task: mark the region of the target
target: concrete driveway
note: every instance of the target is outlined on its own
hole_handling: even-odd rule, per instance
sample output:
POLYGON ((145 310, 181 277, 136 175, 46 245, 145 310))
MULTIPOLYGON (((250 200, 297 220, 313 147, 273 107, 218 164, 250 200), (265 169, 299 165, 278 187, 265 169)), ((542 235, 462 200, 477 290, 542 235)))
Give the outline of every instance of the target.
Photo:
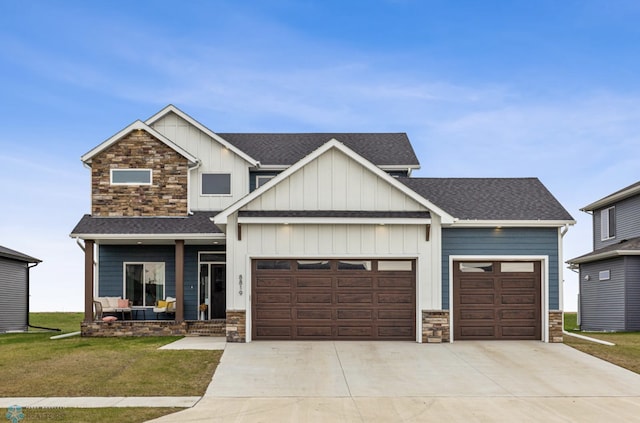
POLYGON ((248 344, 228 344, 220 364, 204 397, 195 407, 154 421, 208 422, 213 421, 236 422, 388 422, 449 421, 476 422, 503 421, 588 422, 614 418, 618 421, 637 421, 640 415, 640 376, 562 345, 537 342, 458 342, 453 344, 425 345, 408 342, 255 342, 248 344))

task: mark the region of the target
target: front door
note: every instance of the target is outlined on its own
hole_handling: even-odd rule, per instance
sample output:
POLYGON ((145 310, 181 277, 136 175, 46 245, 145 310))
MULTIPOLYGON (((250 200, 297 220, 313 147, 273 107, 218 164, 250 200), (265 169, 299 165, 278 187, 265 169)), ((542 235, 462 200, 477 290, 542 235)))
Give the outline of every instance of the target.
POLYGON ((201 253, 200 257, 199 284, 199 310, 198 318, 202 320, 225 318, 226 314, 226 264, 217 260, 224 257, 224 253, 201 253))

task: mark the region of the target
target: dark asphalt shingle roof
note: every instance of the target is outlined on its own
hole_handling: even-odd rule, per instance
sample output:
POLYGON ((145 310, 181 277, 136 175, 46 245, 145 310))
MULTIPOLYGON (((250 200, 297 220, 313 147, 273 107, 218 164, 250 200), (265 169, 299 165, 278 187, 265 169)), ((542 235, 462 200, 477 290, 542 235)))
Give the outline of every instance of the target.
POLYGON ((0 257, 16 260, 28 263, 40 263, 42 260, 27 255, 22 253, 15 250, 10 249, 0 245, 0 257))
POLYGON ((90 215, 84 215, 72 232, 70 236, 85 234, 95 234, 99 235, 116 234, 201 234, 222 233, 211 221, 210 218, 216 215, 218 212, 195 212, 191 215, 184 217, 94 217, 90 215))
POLYGON ((426 211, 359 211, 337 210, 316 210, 312 211, 298 210, 279 210, 257 211, 241 211, 238 212, 238 216, 243 217, 328 217, 351 218, 430 218, 430 213, 426 211))
POLYGON ((596 261, 599 259, 597 257, 603 254, 610 253, 628 251, 640 251, 640 237, 636 237, 628 240, 621 240, 620 242, 598 249, 586 254, 579 256, 567 261, 568 263, 572 263, 577 261, 582 262, 596 261), (595 260, 588 260, 592 258, 595 260))
POLYGON ((330 140, 334 138, 378 166, 391 166, 396 165, 419 166, 419 162, 408 138, 406 133, 216 133, 220 136, 264 165, 292 165, 330 140))
POLYGON ((417 193, 456 218, 464 220, 574 220, 567 211, 537 178, 399 178, 399 180, 417 193))

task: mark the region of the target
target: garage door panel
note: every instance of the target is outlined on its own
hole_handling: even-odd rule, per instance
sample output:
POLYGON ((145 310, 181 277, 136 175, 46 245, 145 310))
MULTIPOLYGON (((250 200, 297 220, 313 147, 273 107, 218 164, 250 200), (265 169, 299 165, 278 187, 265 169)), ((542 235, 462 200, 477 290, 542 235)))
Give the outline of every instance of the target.
MULTIPOLYGON (((460 270, 459 262, 454 263, 453 288, 453 325, 454 339, 541 339, 541 262, 529 262, 526 268, 533 272, 515 272, 511 271, 525 268, 522 262, 513 262, 505 261, 488 263, 486 259, 482 263, 492 270, 488 272, 474 272, 472 276, 460 270)), ((475 268, 474 264, 479 266, 481 262, 465 262, 465 269, 475 268)))
POLYGON ((293 282, 293 278, 284 276, 286 277, 261 277, 257 279, 256 284, 257 288, 281 287, 282 288, 291 288, 293 282))
POLYGON ((536 299, 535 294, 531 293, 525 294, 510 294, 506 295, 504 294, 500 296, 501 304, 505 305, 518 304, 529 305, 533 305, 536 303, 536 299))
POLYGON ((287 305, 291 304, 292 297, 291 293, 287 292, 283 292, 281 293, 260 293, 256 295, 256 302, 259 304, 287 304, 287 305))
POLYGON ((331 288, 332 282, 332 278, 318 278, 300 277, 296 279, 296 288, 331 288))
POLYGON ((332 304, 332 297, 331 293, 296 293, 296 303, 315 304, 332 304))
POLYGON ((340 288, 369 288, 369 289, 373 287, 373 282, 372 278, 337 278, 337 287, 340 288))
POLYGON ((252 270, 252 326, 254 339, 302 339, 306 340, 339 339, 396 339, 415 340, 416 305, 415 263, 403 261, 403 267, 392 261, 393 266, 378 270, 379 261, 375 259, 366 260, 364 265, 349 260, 349 268, 340 267, 341 260, 320 260, 281 260, 286 263, 294 263, 288 270, 267 268, 258 269, 254 260, 252 270))
POLYGON ((521 289, 532 290, 536 289, 537 283, 534 279, 527 276, 527 278, 519 279, 500 279, 500 285, 503 290, 514 289, 521 289))
POLYGON ((347 304, 369 304, 373 303, 373 294, 369 292, 370 293, 349 293, 337 294, 337 303, 342 305, 347 304))
POLYGON ((460 321, 470 320, 468 321, 479 320, 494 321, 496 313, 495 309, 491 308, 492 309, 465 309, 460 312, 460 321))
POLYGON ((291 308, 266 308, 262 309, 258 309, 256 312, 256 318, 263 320, 291 320, 293 314, 291 308))
POLYGON ((377 320, 395 320, 406 321, 412 319, 414 315, 415 311, 408 309, 378 309, 377 314, 377 320))
POLYGON ((493 290, 495 282, 493 279, 488 279, 462 278, 459 282, 459 286, 461 290, 475 290, 480 289, 493 290))
POLYGON ((325 320, 332 321, 332 309, 308 309, 295 309, 295 313, 297 320, 325 320))
POLYGON ((491 293, 492 294, 478 294, 480 295, 465 294, 460 296, 460 303, 463 305, 484 305, 491 304, 491 305, 495 304, 495 295, 491 293))
POLYGON ((415 285, 415 281, 413 277, 396 277, 392 278, 388 277, 378 277, 378 288, 396 288, 413 289, 415 285))
POLYGON ((352 320, 354 319, 359 320, 372 320, 374 316, 374 313, 372 309, 337 309, 337 320, 352 320))
POLYGON ((313 326, 308 326, 300 325, 296 327, 296 333, 297 337, 305 338, 330 337, 332 334, 332 325, 320 326, 321 325, 313 326))

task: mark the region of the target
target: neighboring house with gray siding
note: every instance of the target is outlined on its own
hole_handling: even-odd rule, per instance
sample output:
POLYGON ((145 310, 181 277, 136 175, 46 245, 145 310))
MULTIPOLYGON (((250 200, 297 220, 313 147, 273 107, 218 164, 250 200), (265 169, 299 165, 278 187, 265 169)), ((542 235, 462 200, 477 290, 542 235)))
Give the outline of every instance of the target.
POLYGON ((85 320, 82 325, 83 335, 188 333, 194 325, 219 325, 230 343, 260 340, 411 340, 417 342, 510 339, 562 342, 562 301, 560 287, 562 237, 574 220, 537 178, 415 178, 410 174, 421 166, 406 133, 215 133, 171 104, 145 121, 136 121, 81 157, 91 172, 91 213, 82 217, 70 235, 85 242, 85 320), (130 312, 118 314, 115 322, 94 321, 92 310, 94 297, 120 298, 130 312), (175 314, 155 313, 168 298, 176 300, 175 314))
POLYGON ((593 216, 593 251, 568 261, 571 267, 579 269, 580 294, 579 301, 580 329, 588 331, 640 331, 640 181, 629 186, 613 193, 580 209, 593 216))
POLYGON ((27 330, 29 321, 28 317, 29 309, 29 274, 30 268, 41 262, 41 260, 2 246, 0 246, 0 332, 15 331, 23 331, 27 330))

